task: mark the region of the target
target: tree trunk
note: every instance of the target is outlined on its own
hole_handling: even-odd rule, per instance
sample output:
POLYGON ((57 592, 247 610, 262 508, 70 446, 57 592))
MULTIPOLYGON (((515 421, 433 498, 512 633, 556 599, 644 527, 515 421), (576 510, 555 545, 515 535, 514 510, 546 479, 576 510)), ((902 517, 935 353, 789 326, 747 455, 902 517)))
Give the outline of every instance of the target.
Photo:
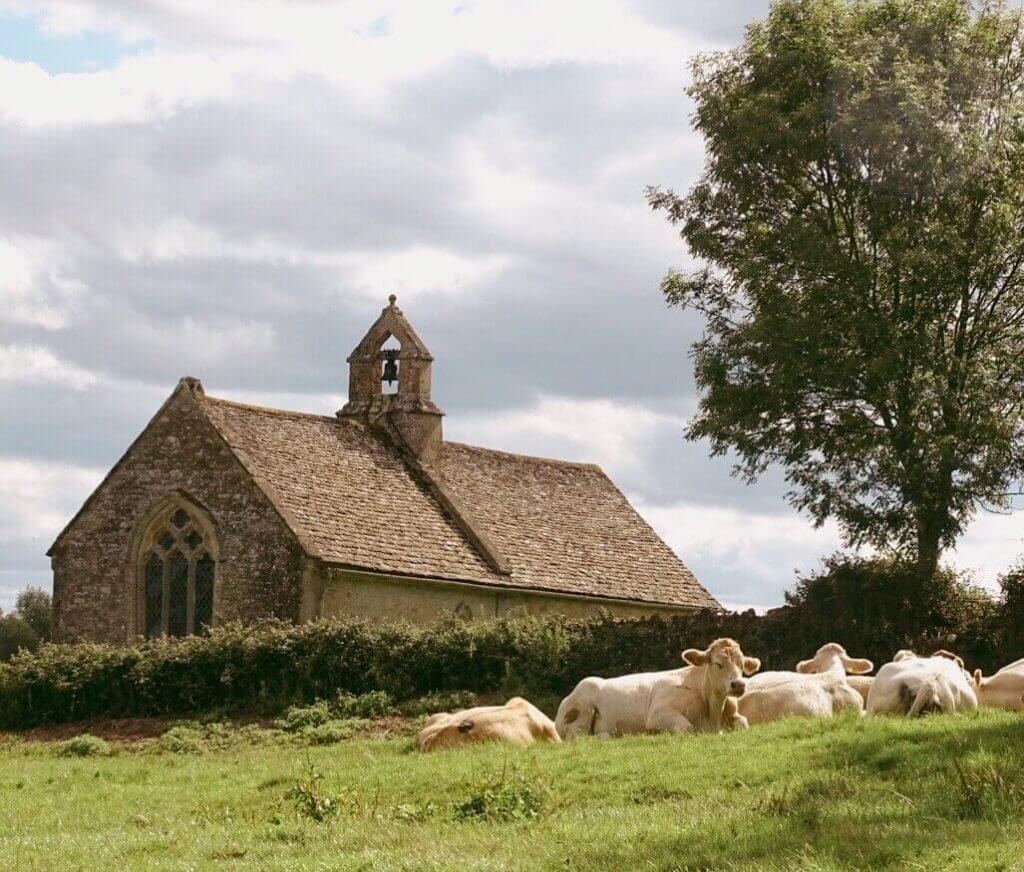
POLYGON ((917 586, 919 591, 923 592, 931 581, 937 569, 941 550, 940 542, 941 538, 940 525, 932 521, 926 521, 918 525, 915 571, 917 586))

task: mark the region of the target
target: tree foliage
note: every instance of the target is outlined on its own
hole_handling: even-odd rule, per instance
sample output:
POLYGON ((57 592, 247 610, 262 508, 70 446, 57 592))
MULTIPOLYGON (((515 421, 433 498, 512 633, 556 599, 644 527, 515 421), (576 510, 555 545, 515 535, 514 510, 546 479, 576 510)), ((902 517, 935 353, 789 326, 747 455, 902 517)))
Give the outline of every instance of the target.
POLYGON ((37 587, 28 586, 17 594, 15 605, 15 614, 21 618, 32 630, 41 641, 49 641, 51 635, 52 613, 52 602, 50 594, 37 587))
POLYGON ((791 486, 789 500, 819 523, 836 518, 848 543, 891 547, 916 559, 919 585, 934 573, 942 549, 953 544, 979 504, 1005 508, 1024 471, 1024 43, 1019 13, 999 3, 963 0, 776 0, 766 20, 750 26, 741 47, 697 58, 689 91, 708 154, 703 175, 685 196, 651 188, 648 201, 677 225, 690 251, 706 266, 688 274, 671 271, 662 284, 667 301, 706 315, 706 332, 693 348, 701 403, 687 435, 709 440, 714 453, 736 452, 737 472, 753 482, 769 465, 781 464, 791 486))
POLYGON ((14 611, 5 617, 0 612, 0 662, 8 660, 21 650, 35 651, 41 643, 50 639, 52 617, 52 604, 50 595, 38 588, 30 586, 19 592, 16 598, 14 611))

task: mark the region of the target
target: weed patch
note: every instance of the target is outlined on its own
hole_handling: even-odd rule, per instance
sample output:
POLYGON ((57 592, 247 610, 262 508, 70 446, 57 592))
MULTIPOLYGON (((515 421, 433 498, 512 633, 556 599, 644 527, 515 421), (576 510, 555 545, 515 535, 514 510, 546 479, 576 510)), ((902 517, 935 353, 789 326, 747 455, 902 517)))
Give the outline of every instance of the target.
POLYGON ((57 755, 64 757, 103 757, 110 756, 113 752, 111 746, 102 738, 89 734, 83 734, 71 738, 59 744, 57 748, 57 755))
POLYGON ((339 803, 338 798, 326 792, 322 785, 323 775, 310 763, 305 777, 298 779, 293 787, 285 793, 285 798, 291 801, 300 816, 318 822, 323 822, 336 815, 339 810, 339 803))
POLYGON ((453 817, 460 821, 485 821, 489 823, 512 821, 533 821, 545 814, 549 805, 550 791, 536 773, 528 773, 518 766, 506 765, 497 777, 490 777, 478 783, 468 797, 454 806, 453 817))

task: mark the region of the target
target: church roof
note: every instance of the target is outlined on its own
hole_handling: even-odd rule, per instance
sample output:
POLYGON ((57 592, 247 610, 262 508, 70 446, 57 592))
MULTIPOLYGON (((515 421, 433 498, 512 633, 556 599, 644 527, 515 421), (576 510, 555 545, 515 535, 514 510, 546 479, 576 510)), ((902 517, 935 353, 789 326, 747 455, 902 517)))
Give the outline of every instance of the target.
POLYGON ((385 433, 359 420, 264 409, 198 394, 197 402, 311 555, 333 564, 378 572, 488 584, 495 586, 692 607, 721 608, 597 466, 517 455, 446 441, 428 473, 429 482, 385 433))

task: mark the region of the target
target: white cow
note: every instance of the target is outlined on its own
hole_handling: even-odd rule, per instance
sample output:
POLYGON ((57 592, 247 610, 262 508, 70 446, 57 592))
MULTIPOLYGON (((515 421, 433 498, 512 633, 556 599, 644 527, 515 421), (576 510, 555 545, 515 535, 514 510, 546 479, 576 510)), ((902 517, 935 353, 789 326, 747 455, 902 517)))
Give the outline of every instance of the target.
POLYGON ((1024 710, 1024 658, 1005 666, 992 676, 987 678, 983 677, 981 670, 974 670, 973 684, 980 705, 1018 711, 1024 710))
POLYGON ((844 648, 837 643, 828 643, 820 648, 814 658, 797 664, 797 672, 821 672, 846 673, 846 682, 860 694, 865 705, 874 677, 866 674, 874 668, 870 660, 848 657, 844 648))
POLYGON ((603 737, 646 732, 669 732, 684 733, 698 731, 717 732, 724 727, 744 727, 745 722, 727 702, 729 697, 742 696, 746 685, 744 677, 757 671, 761 661, 744 655, 738 643, 730 639, 717 639, 705 650, 689 649, 683 652, 682 659, 689 665, 676 670, 628 675, 609 679, 590 677, 581 680, 559 707, 555 722, 559 734, 565 739, 591 734, 603 737))
POLYGON ((868 695, 867 710, 869 714, 902 714, 915 716, 931 712, 951 713, 974 710, 978 704, 977 696, 963 667, 963 660, 948 652, 942 652, 926 657, 920 657, 911 651, 903 650, 895 655, 892 662, 886 664, 880 669, 868 695))
POLYGON ((755 676, 748 682, 746 692, 738 701, 738 712, 751 724, 768 722, 787 716, 828 717, 845 710, 863 712, 865 702, 859 692, 847 682, 846 671, 861 673, 871 671, 873 664, 867 660, 850 658, 839 643, 829 643, 820 647, 814 658, 800 662, 795 672, 783 671, 766 672, 755 676))
POLYGON ((500 741, 523 746, 543 741, 560 742, 560 738, 551 719, 525 699, 514 697, 501 706, 482 706, 452 713, 444 712, 430 715, 418 737, 418 748, 425 751, 489 741, 500 741))

